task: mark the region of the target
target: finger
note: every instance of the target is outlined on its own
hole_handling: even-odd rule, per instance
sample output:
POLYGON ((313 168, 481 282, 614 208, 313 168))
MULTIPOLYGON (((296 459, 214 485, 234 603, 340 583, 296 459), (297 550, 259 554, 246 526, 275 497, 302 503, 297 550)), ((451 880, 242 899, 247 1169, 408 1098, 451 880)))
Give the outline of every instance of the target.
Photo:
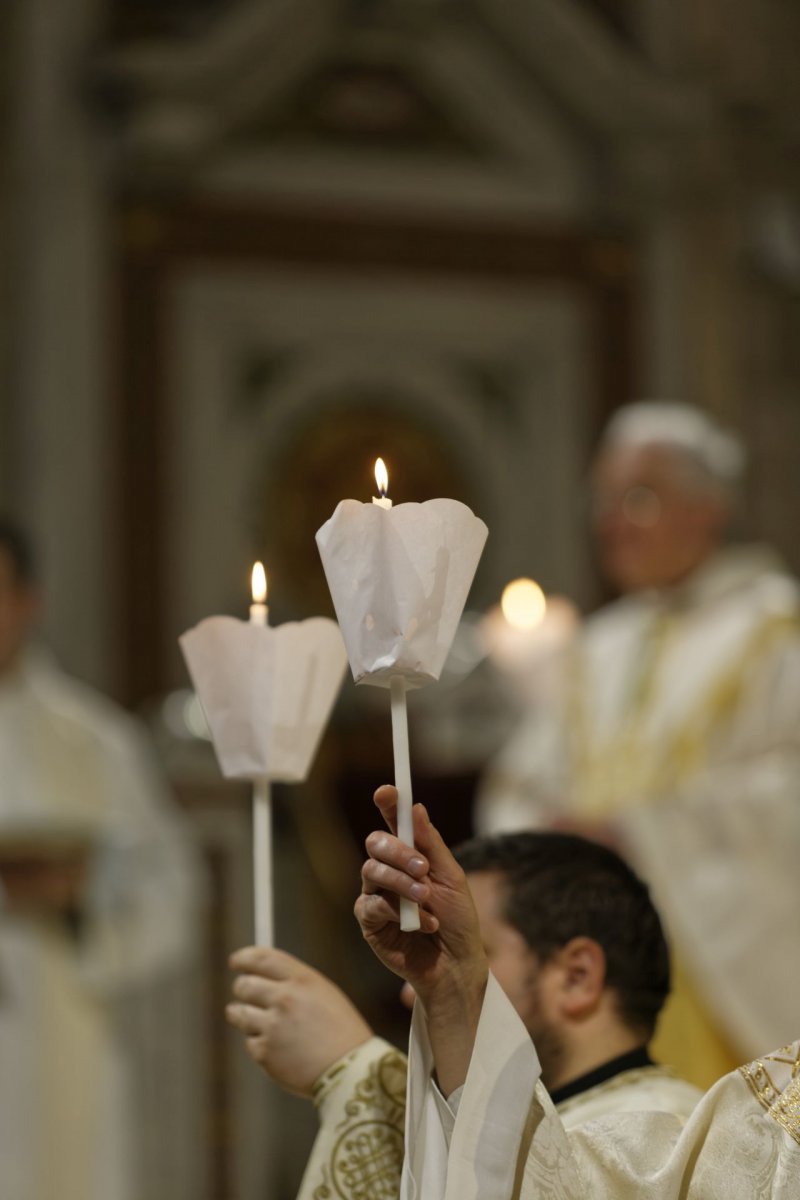
POLYGON ((262 1037, 266 1030, 266 1017, 263 1009, 240 1003, 228 1003, 225 1009, 225 1016, 228 1023, 235 1027, 248 1037, 262 1037))
POLYGON ((374 802, 380 811, 388 828, 393 834, 397 834, 397 802, 398 796, 397 789, 391 785, 381 785, 375 792, 373 796, 374 802))
POLYGON ((427 900, 430 893, 429 887, 423 882, 414 879, 404 872, 374 859, 369 858, 362 868, 363 891, 367 894, 382 891, 419 902, 427 900))
POLYGON ((420 919, 420 931, 427 934, 435 933, 439 928, 440 923, 437 917, 426 909, 420 907, 419 911, 420 919))
POLYGON ((354 906, 354 914, 364 933, 377 931, 390 924, 399 925, 399 899, 378 894, 362 894, 357 899, 354 906))
POLYGON ((426 809, 422 804, 415 804, 412 811, 414 837, 417 856, 424 855, 428 863, 430 874, 452 883, 459 882, 464 874, 436 828, 431 822, 426 809))
POLYGON ((229 966, 239 972, 259 975, 276 980, 290 979, 304 969, 304 965, 292 955, 278 949, 259 946, 249 946, 236 951, 229 956, 229 966))
MULTIPOLYGON (((354 912, 364 936, 368 937, 385 929, 391 925, 398 926, 400 921, 399 910, 399 900, 393 897, 380 894, 372 895, 361 894, 354 904, 354 912)), ((420 928, 423 933, 432 934, 439 930, 439 920, 426 909, 420 909, 420 928)))
POLYGON ((366 838, 365 845, 370 858, 384 863, 417 879, 423 879, 429 872, 429 863, 415 848, 407 845, 392 834, 382 831, 375 831, 366 838))
POLYGON ((266 980, 262 977, 251 975, 241 975, 234 982, 232 991, 236 998, 252 1006, 256 1006, 265 1009, 271 1007, 275 1002, 278 996, 278 990, 281 985, 272 980, 266 980))

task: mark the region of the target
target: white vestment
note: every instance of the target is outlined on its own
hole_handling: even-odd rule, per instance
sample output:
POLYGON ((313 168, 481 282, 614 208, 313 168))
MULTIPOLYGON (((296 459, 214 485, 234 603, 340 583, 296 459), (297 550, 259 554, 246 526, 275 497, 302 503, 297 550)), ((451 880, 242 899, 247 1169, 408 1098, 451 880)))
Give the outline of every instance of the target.
MULTIPOLYGON (((404 1151, 407 1059, 383 1040, 374 1037, 327 1070, 316 1086, 314 1097, 321 1123, 296 1200, 321 1200, 332 1195, 344 1200, 398 1200, 404 1151)), ((666 1069, 653 1065, 622 1072, 555 1105, 566 1129, 574 1129, 589 1120, 611 1113, 650 1110, 669 1113, 682 1125, 702 1098, 701 1092, 666 1069)), ((432 1088, 429 1137, 436 1143, 440 1125, 447 1142, 452 1132, 455 1115, 438 1091, 432 1088)))
MULTIPOLYGON (((136 1093, 136 1049, 118 1024, 119 1012, 152 989, 169 988, 176 975, 189 968, 197 948, 199 878, 194 854, 135 722, 109 701, 60 673, 45 660, 32 657, 0 683, 0 850, 22 840, 51 844, 63 837, 90 847, 89 879, 79 926, 72 930, 59 918, 12 911, 0 898, 0 1196, 5 1200, 150 1200, 179 1192, 162 1191, 146 1158, 145 1116, 136 1093)), ((170 1060, 163 1060, 157 1086, 170 1095, 170 1060)))
POLYGON ((616 823, 626 855, 651 886, 685 972, 740 1061, 796 1033, 800 969, 796 915, 800 908, 800 873, 797 868, 800 839, 800 589, 762 549, 741 547, 720 552, 683 585, 666 593, 641 593, 621 599, 589 619, 553 702, 533 710, 489 769, 477 803, 477 824, 482 833, 545 825, 562 818, 616 823))
POLYGON ((683 1123, 687 1120, 703 1095, 699 1089, 677 1076, 671 1069, 655 1064, 621 1072, 554 1105, 565 1128, 571 1130, 591 1120, 614 1113, 624 1112, 657 1111, 670 1113, 683 1123))
POLYGON ((796 1200, 800 1192, 800 1041, 721 1079, 702 1099, 686 1122, 664 1111, 626 1112, 597 1117, 568 1132, 540 1080, 539 1062, 528 1032, 494 978, 490 976, 467 1076, 454 1116, 442 1117, 442 1100, 432 1082, 432 1056, 421 1006, 415 1007, 410 1046, 405 1156, 400 1200, 649 1200, 796 1200))

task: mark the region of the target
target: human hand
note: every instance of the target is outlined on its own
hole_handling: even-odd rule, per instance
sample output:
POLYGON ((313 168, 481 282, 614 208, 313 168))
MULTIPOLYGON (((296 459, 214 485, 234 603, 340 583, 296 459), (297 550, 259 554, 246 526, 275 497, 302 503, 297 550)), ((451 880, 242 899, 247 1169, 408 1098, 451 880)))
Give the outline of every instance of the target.
POLYGON ((412 986, 424 1008, 438 1081, 446 1096, 465 1082, 489 973, 473 900, 464 874, 420 804, 412 810, 415 846, 404 845, 396 836, 397 790, 383 785, 373 796, 391 832, 372 832, 365 841, 370 856, 362 867, 362 893, 356 901, 355 912, 365 939, 382 962, 412 986), (400 929, 399 902, 401 896, 416 901, 420 907, 420 931, 404 932, 400 929))
POLYGON ((255 946, 236 951, 229 959, 230 966, 239 974, 233 985, 234 1001, 226 1006, 226 1020, 245 1035, 247 1052, 273 1080, 286 1090, 299 1096, 310 1097, 316 1080, 337 1060, 373 1036, 370 1027, 344 993, 326 976, 286 952, 255 946))
POLYGON ((488 971, 474 905, 464 874, 421 805, 414 805, 413 814, 415 847, 407 846, 396 837, 397 791, 386 784, 376 790, 374 800, 391 832, 379 831, 370 834, 365 843, 370 856, 362 867, 362 893, 356 901, 355 913, 367 943, 386 966, 410 984, 427 1008, 435 997, 443 996, 452 983, 457 989, 474 982, 482 992, 488 971), (404 933, 399 926, 399 897, 411 898, 420 905, 421 931, 404 933))

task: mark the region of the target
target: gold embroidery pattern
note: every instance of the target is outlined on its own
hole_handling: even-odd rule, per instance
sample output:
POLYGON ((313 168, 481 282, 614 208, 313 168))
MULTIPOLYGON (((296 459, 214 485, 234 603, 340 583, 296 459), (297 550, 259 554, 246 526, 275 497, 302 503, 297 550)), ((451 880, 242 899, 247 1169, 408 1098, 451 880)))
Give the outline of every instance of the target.
POLYGON ((346 1071, 357 1051, 353 1051, 336 1063, 321 1076, 312 1087, 312 1101, 318 1109, 322 1101, 338 1083, 342 1074, 346 1071))
POLYGON ((344 1117, 335 1128, 338 1135, 323 1173, 323 1182, 313 1190, 313 1200, 395 1200, 399 1193, 404 1147, 404 1129, 407 1062, 401 1054, 390 1051, 371 1064, 366 1077, 358 1082, 344 1108, 344 1117))
POLYGON ((593 745, 584 700, 587 693, 580 654, 576 653, 571 662, 570 715, 575 773, 572 791, 584 812, 605 814, 636 797, 641 803, 671 790, 703 767, 709 748, 734 717, 741 704, 753 665, 789 634, 797 634, 798 624, 794 617, 770 617, 753 632, 729 671, 714 680, 681 727, 662 739, 657 748, 642 736, 652 699, 657 695, 657 677, 673 628, 671 618, 660 617, 645 649, 640 676, 633 690, 628 723, 615 738, 603 746, 593 745))
POLYGON ((787 1131, 794 1140, 800 1144, 800 1041, 741 1068, 740 1072, 750 1087, 759 1102, 770 1116, 787 1131))
POLYGON ((336 1143, 330 1163, 334 1194, 347 1200, 395 1200, 399 1193, 399 1185, 403 1156, 403 1132, 387 1122, 365 1121, 349 1127, 336 1143))

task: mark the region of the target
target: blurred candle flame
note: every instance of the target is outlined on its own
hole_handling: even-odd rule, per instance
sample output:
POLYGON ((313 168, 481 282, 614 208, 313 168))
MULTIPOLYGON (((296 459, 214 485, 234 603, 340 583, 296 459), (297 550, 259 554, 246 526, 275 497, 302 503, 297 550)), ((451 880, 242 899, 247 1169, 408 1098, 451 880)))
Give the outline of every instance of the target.
POLYGON ((376 484, 379 490, 381 497, 385 499, 388 488, 388 472, 383 459, 379 457, 376 461, 374 469, 376 484))
POLYGON ((251 581, 251 587, 253 603, 260 604, 265 603, 267 596, 267 579, 265 570, 263 564, 258 560, 252 568, 251 581))
POLYGON ((544 619, 546 608, 546 601, 542 588, 531 579, 521 578, 508 583, 502 594, 501 607, 504 618, 513 628, 526 631, 536 628, 544 619))

